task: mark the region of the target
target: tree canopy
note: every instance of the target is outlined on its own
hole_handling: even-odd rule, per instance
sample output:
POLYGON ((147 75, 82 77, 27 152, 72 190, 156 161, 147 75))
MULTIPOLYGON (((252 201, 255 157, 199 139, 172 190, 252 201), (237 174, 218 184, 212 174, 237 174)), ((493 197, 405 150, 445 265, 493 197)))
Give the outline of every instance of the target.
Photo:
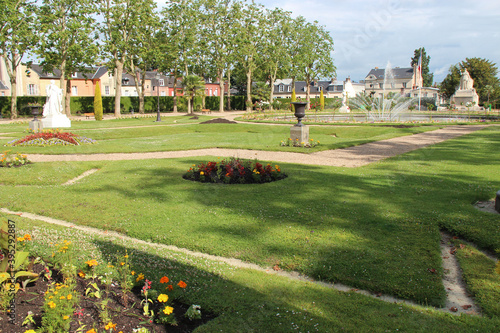
POLYGON ((498 69, 495 63, 483 58, 467 58, 463 61, 450 67, 448 74, 440 85, 440 91, 446 98, 450 98, 455 92, 460 82, 461 73, 463 69, 467 69, 471 77, 474 81, 474 87, 479 96, 481 104, 490 100, 496 100, 500 94, 500 81, 498 77, 498 69))

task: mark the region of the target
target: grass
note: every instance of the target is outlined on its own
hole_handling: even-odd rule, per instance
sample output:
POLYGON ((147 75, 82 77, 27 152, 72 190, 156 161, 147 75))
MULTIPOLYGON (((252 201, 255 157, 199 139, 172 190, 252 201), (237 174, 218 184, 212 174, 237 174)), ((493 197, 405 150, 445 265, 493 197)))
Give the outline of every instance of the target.
MULTIPOLYGON (((210 118, 201 116, 199 120, 191 120, 187 117, 166 117, 165 123, 155 123, 150 119, 138 119, 114 120, 99 122, 78 122, 71 128, 71 132, 97 140, 99 144, 73 147, 62 146, 56 147, 26 147, 22 149, 23 153, 65 154, 116 153, 168 151, 210 148, 214 147, 279 151, 286 151, 310 153, 316 151, 348 147, 379 140, 429 131, 438 128, 434 126, 420 126, 408 128, 378 127, 337 127, 333 128, 317 127, 310 130, 312 139, 318 140, 322 143, 315 148, 305 150, 301 148, 285 147, 280 147, 280 142, 289 138, 289 126, 266 126, 251 124, 198 124, 210 118), (112 125, 103 128, 107 123, 112 125), (179 121, 175 125, 172 121, 179 121), (184 123, 180 124, 181 119, 184 123)), ((0 139, 0 145, 25 136, 26 125, 10 124, 1 126, 0 131, 7 134, 8 139, 0 139)), ((21 148, 15 147, 8 147, 14 151, 21 148)))
MULTIPOLYGON (((17 222, 19 233, 30 232, 33 237, 32 252, 45 256, 51 256, 52 244, 67 240, 72 241, 74 247, 79 249, 76 259, 82 262, 92 258, 103 264, 114 258, 115 253, 123 253, 127 250, 136 271, 145 273, 148 279, 158 281, 162 275, 168 275, 173 280, 181 279, 189 284, 181 300, 189 304, 200 304, 203 311, 211 311, 219 316, 196 332, 220 332, 221 327, 227 332, 289 332, 293 331, 306 332, 402 332, 496 332, 500 326, 500 320, 496 318, 484 318, 472 316, 453 316, 427 308, 398 304, 388 303, 351 292, 340 292, 320 284, 290 279, 276 275, 245 269, 236 269, 224 263, 195 257, 149 245, 131 243, 102 234, 92 234, 17 217, 9 216, 17 222)), ((0 213, 0 218, 7 218, 4 214, 0 213)))
MULTIPOLYGON (((279 164, 290 177, 275 183, 243 186, 204 184, 182 180, 181 176, 191 165, 215 159, 203 157, 162 160, 37 163, 22 168, 2 169, 0 207, 30 212, 109 230, 115 230, 140 239, 182 247, 206 253, 238 258, 268 267, 276 265, 286 270, 295 270, 324 281, 342 282, 352 286, 389 294, 431 305, 443 306, 445 294, 440 280, 442 272, 439 248, 439 230, 444 229, 473 242, 481 248, 492 250, 500 249, 500 222, 497 216, 478 211, 471 206, 475 201, 490 199, 500 186, 498 170, 500 144, 498 127, 492 127, 478 132, 364 167, 352 169, 288 164, 279 164), (99 168, 98 172, 71 186, 60 185, 91 168, 99 168), (430 274, 427 269, 436 269, 439 274, 430 274)), ((233 326, 218 327, 245 327, 245 331, 265 331, 268 324, 275 331, 290 331, 291 322, 302 325, 300 331, 314 331, 315 326, 307 324, 311 318, 332 331, 356 331, 360 322, 375 331, 394 330, 399 327, 409 331, 467 331, 473 327, 491 331, 498 328, 498 309, 487 312, 493 318, 449 317, 438 313, 381 303, 356 294, 344 294, 313 284, 287 281, 256 272, 228 269, 231 273, 210 273, 213 278, 197 296, 206 299, 204 305, 223 314, 205 330, 214 332, 220 320, 228 320, 233 326), (278 307, 303 314, 305 318, 281 311, 278 307), (276 311, 284 316, 281 321, 261 318, 276 318, 276 311)), ((149 130, 152 137, 165 130, 182 130, 204 141, 221 131, 228 131, 227 136, 256 142, 267 132, 267 139, 283 129, 277 126, 215 125, 164 126, 149 130), (244 138, 249 129, 261 134, 244 138)), ((352 141, 363 141, 363 130, 369 138, 395 135, 394 128, 325 128, 320 133, 350 133, 352 141)), ((181 264, 179 270, 207 274, 204 268, 181 264)), ((485 299, 494 300, 495 293, 485 290, 485 299)), ((132 145, 136 139, 123 137, 124 141, 132 145)), ((143 256, 164 260, 148 252, 143 256)), ((106 246, 119 246, 108 242, 106 246)))

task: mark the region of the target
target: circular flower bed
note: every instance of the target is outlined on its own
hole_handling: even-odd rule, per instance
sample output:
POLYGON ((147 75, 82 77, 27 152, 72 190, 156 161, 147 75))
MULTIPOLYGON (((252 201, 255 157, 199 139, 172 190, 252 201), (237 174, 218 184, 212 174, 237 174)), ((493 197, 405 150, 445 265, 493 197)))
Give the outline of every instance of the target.
POLYGON ((217 162, 212 162, 202 163, 197 166, 193 165, 183 176, 184 179, 201 182, 214 183, 239 184, 265 183, 280 180, 288 177, 277 164, 273 166, 270 164, 264 165, 256 161, 244 160, 236 158, 231 158, 217 162))
POLYGON ((94 144, 98 142, 95 140, 68 132, 62 132, 59 130, 54 130, 50 129, 28 135, 23 138, 14 140, 7 143, 5 146, 38 146, 61 145, 73 145, 94 144))

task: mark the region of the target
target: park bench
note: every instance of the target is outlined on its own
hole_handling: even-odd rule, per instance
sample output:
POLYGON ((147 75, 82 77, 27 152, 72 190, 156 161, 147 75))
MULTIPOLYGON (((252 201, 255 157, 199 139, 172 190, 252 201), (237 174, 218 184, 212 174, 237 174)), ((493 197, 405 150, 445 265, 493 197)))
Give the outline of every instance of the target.
POLYGON ((202 109, 201 113, 202 111, 202 114, 207 113, 211 114, 211 110, 209 109, 202 109))
POLYGON ((96 115, 93 113, 84 113, 84 115, 86 118, 87 119, 91 117, 93 117, 96 115))

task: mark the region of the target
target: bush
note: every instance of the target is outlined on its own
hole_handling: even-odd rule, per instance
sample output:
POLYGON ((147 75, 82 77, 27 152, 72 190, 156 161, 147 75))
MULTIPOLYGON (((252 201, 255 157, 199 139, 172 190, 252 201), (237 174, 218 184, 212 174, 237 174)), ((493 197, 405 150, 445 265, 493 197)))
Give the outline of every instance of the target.
POLYGON ((102 99, 101 95, 100 84, 97 84, 95 88, 94 105, 94 115, 95 119, 99 121, 103 119, 103 114, 102 99))

